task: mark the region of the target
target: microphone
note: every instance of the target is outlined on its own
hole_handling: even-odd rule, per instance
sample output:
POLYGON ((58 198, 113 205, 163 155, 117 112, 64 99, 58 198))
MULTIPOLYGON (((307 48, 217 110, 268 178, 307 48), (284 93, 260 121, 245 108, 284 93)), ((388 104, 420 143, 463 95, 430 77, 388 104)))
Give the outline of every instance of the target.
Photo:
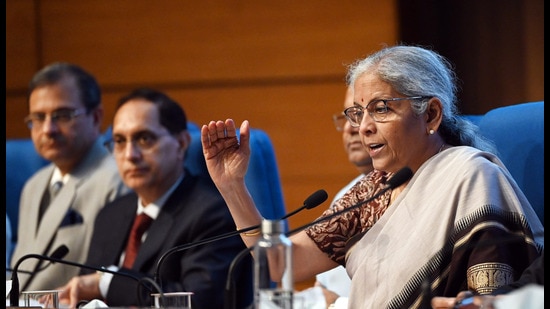
POLYGON ((331 219, 356 208, 360 207, 365 204, 370 202, 377 198, 389 190, 398 187, 410 179, 413 175, 412 170, 408 167, 404 167, 396 172, 387 182, 386 187, 366 200, 358 203, 354 205, 333 213, 325 217, 322 217, 309 223, 285 233, 288 236, 292 235, 300 231, 318 223, 331 219))
POLYGON ((386 190, 390 188, 393 189, 400 186, 401 185, 412 178, 413 174, 412 170, 408 167, 405 166, 394 174, 388 181, 388 188, 384 189, 386 190))
MULTIPOLYGON (((320 222, 333 218, 372 201, 391 189, 393 189, 401 185, 410 179, 413 175, 412 170, 408 167, 404 167, 395 173, 387 182, 387 186, 377 193, 368 199, 352 206, 336 212, 330 215, 318 219, 310 223, 287 232, 286 235, 289 236, 320 222)), ((233 294, 232 287, 235 283, 232 279, 233 270, 236 266, 255 246, 251 246, 242 251, 235 257, 230 266, 225 287, 225 300, 226 308, 235 308, 235 299, 233 294)))
MULTIPOLYGON (((12 278, 11 276, 12 283, 12 287, 10 293, 10 306, 19 306, 19 282, 17 274, 18 273, 18 269, 21 263, 25 260, 32 257, 42 260, 48 260, 52 263, 55 263, 57 259, 61 259, 67 255, 69 251, 68 247, 65 245, 61 245, 52 253, 50 257, 47 256, 35 254, 28 254, 20 258, 17 262, 12 270, 12 278), (52 261, 49 257, 53 258, 52 261)), ((46 267, 38 270, 39 271, 46 267)))
MULTIPOLYGON (((22 257, 18 260, 13 270, 12 277, 12 289, 10 293, 10 306, 14 307, 18 306, 19 292, 19 283, 17 275, 19 265, 25 260, 29 258, 36 258, 36 259, 49 261, 53 263, 57 263, 74 266, 81 268, 123 276, 135 280, 138 284, 138 290, 139 302, 143 303, 139 288, 143 285, 143 282, 148 282, 160 291, 160 289, 158 285, 147 277, 141 278, 129 273, 115 271, 100 267, 91 266, 70 261, 60 259, 67 254, 68 248, 64 245, 62 245, 50 256, 35 254, 29 254, 22 257)), ((152 288, 147 287, 151 292, 152 288)))
MULTIPOLYGON (((261 224, 241 229, 195 242, 174 247, 166 252, 158 259, 156 271, 154 277, 154 281, 161 285, 160 276, 160 269, 163 262, 168 256, 176 252, 182 251, 212 242, 235 236, 248 231, 260 228, 261 224)), ((316 207, 328 199, 328 195, 326 191, 321 189, 312 194, 306 199, 301 207, 296 210, 289 213, 277 220, 283 220, 295 214, 304 209, 311 209, 316 207)))
MULTIPOLYGON (((304 209, 308 209, 308 210, 316 207, 321 204, 325 201, 327 200, 328 196, 327 192, 322 189, 317 191, 312 194, 303 202, 303 206, 302 206, 295 210, 287 214, 279 220, 283 220, 303 210, 304 209)), ((262 225, 258 225, 254 227, 259 229, 262 225)))
MULTIPOLYGON (((52 253, 51 257, 62 259, 68 252, 68 248, 64 245, 63 245, 59 247, 52 253)), ((49 262, 49 263, 33 271, 19 270, 18 269, 18 273, 22 273, 32 275, 41 271, 45 269, 50 265, 56 263, 54 262, 49 262)), ((6 271, 13 272, 13 268, 6 267, 6 271)))

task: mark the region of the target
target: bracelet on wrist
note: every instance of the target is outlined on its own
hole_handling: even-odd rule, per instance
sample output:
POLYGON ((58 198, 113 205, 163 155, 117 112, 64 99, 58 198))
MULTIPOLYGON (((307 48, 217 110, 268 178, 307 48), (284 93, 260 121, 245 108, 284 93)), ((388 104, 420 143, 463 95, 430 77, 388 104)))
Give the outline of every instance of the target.
POLYGON ((244 236, 249 237, 253 236, 257 236, 261 234, 261 230, 262 229, 259 228, 255 229, 249 232, 242 232, 241 234, 244 236))

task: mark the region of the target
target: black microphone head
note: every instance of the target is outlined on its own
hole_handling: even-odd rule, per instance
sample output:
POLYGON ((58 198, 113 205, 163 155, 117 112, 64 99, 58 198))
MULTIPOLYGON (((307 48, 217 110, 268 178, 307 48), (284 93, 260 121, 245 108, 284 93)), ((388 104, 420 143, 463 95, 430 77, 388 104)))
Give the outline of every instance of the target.
POLYGON ((304 205, 307 209, 311 209, 316 207, 326 201, 328 197, 328 195, 326 191, 322 189, 320 189, 312 194, 304 201, 304 205))
MULTIPOLYGON (((60 259, 64 258, 67 254, 68 254, 69 250, 67 246, 63 244, 64 245, 59 246, 50 256, 51 258, 60 259)), ((53 261, 52 262, 53 264, 53 261)))
POLYGON ((388 187, 393 189, 401 185, 410 179, 413 175, 413 174, 412 170, 408 167, 403 167, 403 168, 396 172, 388 181, 388 187))

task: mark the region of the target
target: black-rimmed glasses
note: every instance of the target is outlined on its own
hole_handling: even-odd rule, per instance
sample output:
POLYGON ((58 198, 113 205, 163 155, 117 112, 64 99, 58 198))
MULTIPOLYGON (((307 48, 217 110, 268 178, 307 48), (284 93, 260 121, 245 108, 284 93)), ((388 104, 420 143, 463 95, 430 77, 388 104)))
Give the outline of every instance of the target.
POLYGON ((412 97, 396 98, 384 99, 380 99, 374 100, 368 103, 367 106, 363 107, 359 105, 355 105, 344 110, 344 114, 350 122, 351 126, 355 127, 359 127, 364 116, 364 111, 367 110, 367 113, 371 116, 374 121, 379 122, 385 122, 394 120, 396 115, 392 110, 390 102, 406 100, 419 100, 431 98, 428 96, 414 96, 412 97))

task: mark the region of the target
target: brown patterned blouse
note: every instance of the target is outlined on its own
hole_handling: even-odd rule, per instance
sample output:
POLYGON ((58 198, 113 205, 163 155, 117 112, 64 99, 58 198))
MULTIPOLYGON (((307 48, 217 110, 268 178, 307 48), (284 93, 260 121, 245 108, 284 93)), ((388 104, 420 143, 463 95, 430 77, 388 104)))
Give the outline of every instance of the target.
MULTIPOLYGON (((349 247, 354 243, 376 223, 389 206, 391 190, 389 190, 371 202, 351 210, 339 216, 317 223, 305 230, 308 236, 314 241, 321 251, 325 252, 331 259, 340 264, 345 266, 345 255, 349 247)), ((390 173, 374 170, 366 175, 353 186, 338 200, 322 214, 320 218, 325 217, 366 200, 386 187, 386 181, 393 175, 390 173)))

